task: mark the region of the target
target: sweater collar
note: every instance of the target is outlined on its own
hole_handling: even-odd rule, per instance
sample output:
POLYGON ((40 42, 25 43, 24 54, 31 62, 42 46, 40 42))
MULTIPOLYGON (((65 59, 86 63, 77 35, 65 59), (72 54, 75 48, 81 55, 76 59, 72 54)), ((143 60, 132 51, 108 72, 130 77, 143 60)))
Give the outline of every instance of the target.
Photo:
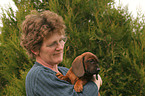
MULTIPOLYGON (((44 68, 46 70, 53 74, 54 74, 58 73, 49 68, 44 66, 41 64, 37 62, 35 62, 34 67, 35 67, 39 66, 44 68)), ((64 73, 62 69, 61 71, 61 69, 58 65, 58 69, 64 76, 63 72, 64 73)))

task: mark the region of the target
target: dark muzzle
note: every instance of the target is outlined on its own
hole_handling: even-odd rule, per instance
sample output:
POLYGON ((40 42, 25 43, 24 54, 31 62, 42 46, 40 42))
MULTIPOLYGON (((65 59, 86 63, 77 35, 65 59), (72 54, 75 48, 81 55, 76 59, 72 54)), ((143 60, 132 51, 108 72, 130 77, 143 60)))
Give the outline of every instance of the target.
POLYGON ((97 70, 96 74, 98 74, 100 72, 100 68, 97 68, 97 70))

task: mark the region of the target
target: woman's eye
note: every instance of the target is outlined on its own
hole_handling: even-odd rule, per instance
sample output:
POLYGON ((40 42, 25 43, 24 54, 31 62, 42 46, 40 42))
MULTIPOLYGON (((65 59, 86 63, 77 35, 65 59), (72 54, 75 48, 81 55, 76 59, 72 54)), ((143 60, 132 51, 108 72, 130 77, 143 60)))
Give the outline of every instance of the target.
POLYGON ((67 41, 66 38, 62 38, 62 40, 61 38, 59 42, 61 43, 65 43, 67 41))
POLYGON ((61 41, 66 42, 67 39, 66 38, 62 38, 61 41))
POLYGON ((51 44, 45 46, 50 47, 54 47, 58 45, 58 44, 62 44, 61 45, 66 43, 67 39, 65 36, 63 39, 62 37, 59 41, 55 41, 51 44))
POLYGON ((61 43, 65 41, 63 40, 62 38, 59 42, 61 43))
POLYGON ((47 45, 47 47, 51 47, 55 45, 57 43, 55 42, 51 43, 53 44, 47 45))

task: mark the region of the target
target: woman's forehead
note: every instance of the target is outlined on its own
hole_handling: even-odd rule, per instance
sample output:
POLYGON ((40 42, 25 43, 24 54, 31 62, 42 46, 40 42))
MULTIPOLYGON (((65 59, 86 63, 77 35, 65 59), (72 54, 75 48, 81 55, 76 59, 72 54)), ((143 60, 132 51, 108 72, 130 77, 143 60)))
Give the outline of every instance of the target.
POLYGON ((50 41, 51 42, 56 41, 60 39, 65 37, 66 36, 58 33, 54 33, 50 35, 45 38, 44 37, 44 41, 50 41))
POLYGON ((59 36, 64 35, 65 37, 65 31, 62 29, 56 29, 52 31, 47 33, 46 36, 46 38, 50 38, 54 35, 61 35, 59 36))

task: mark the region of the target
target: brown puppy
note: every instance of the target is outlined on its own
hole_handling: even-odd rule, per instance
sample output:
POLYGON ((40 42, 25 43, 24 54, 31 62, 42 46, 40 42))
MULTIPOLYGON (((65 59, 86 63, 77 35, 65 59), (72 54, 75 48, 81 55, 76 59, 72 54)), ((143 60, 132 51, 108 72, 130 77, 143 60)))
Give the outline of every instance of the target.
POLYGON ((89 81, 91 80, 94 74, 96 74, 96 77, 99 72, 100 71, 98 58, 92 53, 88 52, 86 52, 81 55, 75 58, 75 59, 72 64, 72 66, 66 74, 65 76, 60 73, 57 73, 56 75, 59 79, 68 81, 69 82, 72 84, 74 84, 74 88, 76 92, 82 92, 83 90, 83 85, 84 85, 89 81))

